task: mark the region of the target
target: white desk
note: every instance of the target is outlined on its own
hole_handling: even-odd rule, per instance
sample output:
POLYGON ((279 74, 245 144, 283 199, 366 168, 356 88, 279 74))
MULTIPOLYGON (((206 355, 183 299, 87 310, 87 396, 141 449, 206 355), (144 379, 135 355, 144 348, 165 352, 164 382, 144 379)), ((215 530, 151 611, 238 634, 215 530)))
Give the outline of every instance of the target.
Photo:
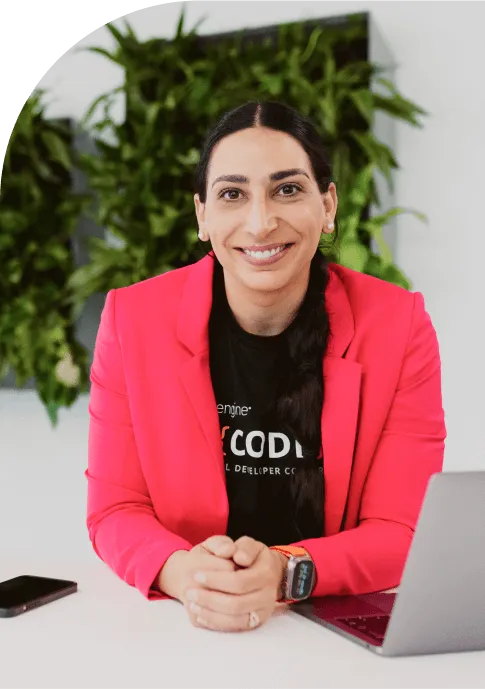
POLYGON ((172 601, 147 602, 137 591, 118 579, 94 554, 88 541, 85 525, 85 480, 83 476, 87 447, 87 400, 63 417, 57 431, 51 431, 38 401, 4 393, 0 400, 0 581, 24 573, 77 580, 80 592, 15 618, 0 619, 0 689, 127 689, 164 688, 257 689, 295 687, 301 689, 331 687, 408 688, 485 687, 485 652, 400 659, 384 659, 285 609, 261 628, 244 634, 219 634, 190 627, 184 608, 172 601))
POLYGON ((330 687, 408 688, 413 687, 485 687, 485 653, 476 653, 410 658, 382 658, 285 609, 260 629, 240 634, 222 634, 192 628, 182 606, 172 601, 147 602, 139 593, 122 582, 93 556, 77 561, 50 558, 34 567, 33 563, 12 555, 6 567, 2 556, 1 580, 24 572, 74 579, 79 582, 79 593, 14 618, 0 620, 0 688, 68 689, 81 688, 125 689, 161 688, 254 689, 293 687, 303 688, 330 687))

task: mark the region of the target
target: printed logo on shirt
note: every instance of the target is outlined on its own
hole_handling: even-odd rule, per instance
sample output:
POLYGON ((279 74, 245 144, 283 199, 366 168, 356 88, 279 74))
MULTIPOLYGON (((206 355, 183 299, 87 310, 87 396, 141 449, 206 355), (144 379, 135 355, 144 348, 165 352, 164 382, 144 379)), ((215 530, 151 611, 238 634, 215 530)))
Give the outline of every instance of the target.
POLYGON ((237 416, 243 416, 243 417, 247 416, 248 412, 251 411, 251 407, 243 406, 232 404, 227 405, 223 404, 217 404, 218 414, 226 414, 234 418, 237 416))
MULTIPOLYGON (((290 476, 298 470, 298 460, 303 458, 302 446, 298 441, 290 439, 286 434, 279 432, 270 432, 266 434, 257 430, 245 433, 242 429, 233 429, 231 434, 231 426, 224 426, 221 431, 221 439, 223 446, 223 453, 226 458, 229 453, 231 460, 226 462, 225 466, 226 472, 230 472, 254 475, 261 475, 278 476, 285 475, 290 476), (296 460, 297 464, 292 466, 285 465, 284 459, 288 458, 296 460), (262 460, 261 464, 258 460, 262 460)), ((323 473, 323 466, 318 469, 323 473)))
MULTIPOLYGON (((261 431, 255 430, 245 434, 242 430, 236 429, 232 434, 230 440, 230 449, 233 456, 240 457, 248 456, 254 459, 261 459, 266 450, 269 459, 280 459, 289 455, 292 450, 295 452, 297 458, 303 458, 302 447, 298 441, 294 440, 292 449, 292 442, 288 436, 283 433, 277 432, 270 432, 267 434, 261 431)), ((229 426, 223 427, 222 439, 224 440, 225 430, 230 430, 229 426)))

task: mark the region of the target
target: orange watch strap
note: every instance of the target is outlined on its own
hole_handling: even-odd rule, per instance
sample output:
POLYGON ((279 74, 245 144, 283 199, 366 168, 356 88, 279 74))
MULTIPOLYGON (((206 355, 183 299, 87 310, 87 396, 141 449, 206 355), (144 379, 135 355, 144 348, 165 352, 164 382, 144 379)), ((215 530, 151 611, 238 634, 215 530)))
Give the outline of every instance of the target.
POLYGON ((269 549, 277 551, 287 556, 288 558, 292 556, 295 557, 309 556, 308 551, 304 548, 300 546, 273 546, 269 549))

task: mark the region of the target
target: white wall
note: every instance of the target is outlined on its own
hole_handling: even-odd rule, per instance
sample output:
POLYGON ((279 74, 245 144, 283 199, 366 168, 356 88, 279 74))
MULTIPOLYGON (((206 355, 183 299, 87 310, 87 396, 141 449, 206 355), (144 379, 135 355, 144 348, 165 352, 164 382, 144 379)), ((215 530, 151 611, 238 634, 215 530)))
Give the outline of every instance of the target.
MULTIPOLYGON (((398 124, 396 154, 402 168, 396 178, 396 200, 398 204, 425 212, 430 220, 428 227, 411 217, 398 219, 397 262, 412 280, 414 288, 423 292, 440 340, 443 366, 443 387, 448 429, 446 469, 485 469, 485 398, 483 392, 485 377, 483 308, 484 292, 480 271, 485 250, 485 234, 482 217, 485 177, 482 170, 485 159, 484 111, 485 95, 483 72, 485 65, 485 43, 483 39, 485 4, 472 2, 301 2, 188 2, 187 23, 189 27, 205 14, 207 18, 200 31, 206 33, 367 10, 372 12, 397 61, 397 84, 404 94, 429 111, 423 131, 398 124)), ((52 91, 54 99, 49 109, 50 115, 80 117, 94 98, 120 82, 120 71, 103 58, 77 51, 80 47, 91 45, 111 47, 111 37, 102 27, 58 60, 39 85, 52 91)), ((128 19, 140 37, 172 36, 180 13, 180 3, 158 6, 131 14, 128 19)), ((1 432, 18 433, 19 427, 4 423, 1 432)))

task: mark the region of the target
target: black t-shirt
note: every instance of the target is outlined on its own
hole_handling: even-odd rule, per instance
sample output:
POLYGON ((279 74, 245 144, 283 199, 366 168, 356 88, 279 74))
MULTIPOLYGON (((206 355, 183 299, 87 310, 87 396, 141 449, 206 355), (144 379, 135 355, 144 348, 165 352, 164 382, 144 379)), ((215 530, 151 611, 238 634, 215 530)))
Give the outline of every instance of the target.
POLYGON ((245 534, 268 545, 287 544, 304 539, 323 535, 323 504, 321 523, 313 515, 312 511, 299 510, 297 519, 292 489, 293 474, 306 466, 309 473, 306 480, 323 481, 323 460, 310 464, 303 457, 301 444, 282 427, 275 409, 275 401, 283 374, 287 335, 298 325, 298 315, 291 325, 280 335, 269 337, 257 336, 244 331, 233 316, 226 298, 222 269, 215 270, 213 304, 209 328, 210 363, 211 375, 219 416, 224 454, 226 482, 229 505, 228 535, 235 540, 245 534))

